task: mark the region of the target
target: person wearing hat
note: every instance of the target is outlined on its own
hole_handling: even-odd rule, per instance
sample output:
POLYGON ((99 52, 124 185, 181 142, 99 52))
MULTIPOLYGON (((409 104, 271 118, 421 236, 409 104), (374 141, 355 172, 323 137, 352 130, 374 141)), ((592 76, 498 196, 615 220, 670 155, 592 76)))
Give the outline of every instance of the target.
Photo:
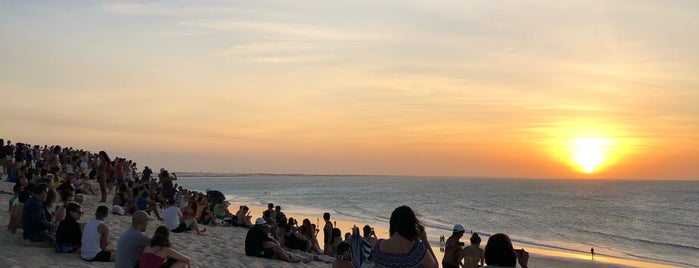
POLYGON ((132 225, 120 238, 117 245, 117 252, 119 252, 116 259, 115 268, 133 268, 139 263, 141 255, 144 249, 150 242, 150 238, 142 234, 147 230, 148 223, 151 219, 145 211, 141 211, 140 210, 132 214, 132 225))
POLYGON ((462 250, 461 245, 459 240, 463 235, 465 231, 464 227, 460 224, 456 224, 453 229, 452 235, 446 240, 445 247, 444 257, 442 261, 442 268, 459 268, 459 263, 462 257, 462 250))

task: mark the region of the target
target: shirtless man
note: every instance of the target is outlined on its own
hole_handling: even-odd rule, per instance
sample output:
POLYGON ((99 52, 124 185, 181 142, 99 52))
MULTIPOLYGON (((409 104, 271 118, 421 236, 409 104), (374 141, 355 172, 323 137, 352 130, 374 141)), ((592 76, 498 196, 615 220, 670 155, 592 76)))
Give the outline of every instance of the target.
POLYGON ((464 258, 463 267, 466 268, 477 268, 483 266, 484 262, 483 253, 484 255, 484 250, 479 247, 480 245, 481 239, 477 233, 473 233, 470 239, 471 245, 463 249, 463 260, 464 258))
POLYGON ((332 246, 331 242, 332 238, 333 225, 331 221, 330 220, 330 213, 326 212, 323 215, 324 221, 325 219, 325 224, 323 229, 324 237, 324 254, 328 255, 332 255, 332 246))
POLYGON ((446 240, 444 257, 442 261, 442 268, 458 268, 460 261, 462 257, 462 250, 460 245, 459 240, 463 235, 465 231, 464 227, 460 224, 456 224, 453 229, 453 234, 446 240))

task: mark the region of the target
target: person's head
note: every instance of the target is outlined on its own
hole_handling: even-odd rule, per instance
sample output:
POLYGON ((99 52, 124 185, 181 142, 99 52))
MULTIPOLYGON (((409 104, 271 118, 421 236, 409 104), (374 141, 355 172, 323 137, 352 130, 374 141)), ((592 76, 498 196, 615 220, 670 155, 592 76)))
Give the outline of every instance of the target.
POLYGON ((344 242, 339 243, 337 247, 337 255, 339 260, 341 258, 338 256, 342 256, 342 260, 346 260, 349 261, 350 254, 349 250, 350 248, 350 244, 346 242, 342 241, 344 242))
POLYGON ((334 241, 341 240, 342 238, 342 233, 340 229, 338 228, 333 228, 332 233, 332 240, 334 241))
POLYGON ((345 241, 349 241, 351 237, 352 234, 350 232, 346 232, 344 237, 345 241))
POLYGON ((371 235, 371 229, 372 229, 370 225, 365 225, 363 228, 363 236, 367 236, 371 235))
POLYGON ((276 213, 277 212, 280 212, 281 210, 281 206, 277 205, 275 208, 276 213))
POLYGON ((40 201, 42 202, 47 199, 46 198, 48 194, 48 188, 47 184, 43 183, 33 185, 31 188, 32 195, 40 201))
POLYGON ((108 162, 112 162, 111 161, 109 157, 105 151, 100 151, 98 154, 101 159, 108 162))
POLYGON ((325 221, 329 221, 330 219, 330 213, 326 212, 323 214, 323 217, 325 221))
POLYGON ((71 218, 77 221, 78 220, 79 220, 84 213, 82 210, 80 205, 74 202, 71 202, 67 204, 66 209, 66 214, 71 218))
POLYGON ((273 208, 274 210, 274 206, 273 203, 269 203, 268 205, 268 209, 272 210, 273 208))
POLYGON ((453 229, 453 233, 452 236, 460 238, 462 237, 465 231, 464 227, 462 225, 458 224, 456 224, 453 229))
POLYGON ((470 239, 471 244, 474 245, 480 245, 481 241, 481 239, 478 233, 473 233, 470 239))
POLYGON ((400 206, 394 210, 391 216, 390 221, 390 225, 389 232, 392 237, 394 233, 396 233, 409 240, 416 241, 419 237, 419 229, 422 228, 419 221, 416 217, 415 214, 411 208, 407 206, 400 206))
POLYGON ((149 216, 145 211, 139 210, 132 214, 132 227, 137 230, 141 232, 144 232, 147 228, 150 218, 149 216))
POLYGON ((164 226, 159 226, 155 231, 155 232, 151 240, 150 246, 152 247, 156 246, 165 247, 171 247, 171 243, 169 239, 169 236, 170 232, 168 228, 164 226))
POLYGON ((96 210, 96 214, 95 212, 96 219, 103 219, 108 217, 109 211, 108 207, 101 205, 96 210))
POLYGON ((510 238, 505 234, 501 233, 497 233, 489 238, 484 250, 484 257, 486 264, 490 265, 494 265, 508 267, 516 267, 516 257, 510 238))
POLYGON ((305 226, 310 227, 311 225, 311 221, 307 218, 306 217, 303 221, 302 226, 305 226))

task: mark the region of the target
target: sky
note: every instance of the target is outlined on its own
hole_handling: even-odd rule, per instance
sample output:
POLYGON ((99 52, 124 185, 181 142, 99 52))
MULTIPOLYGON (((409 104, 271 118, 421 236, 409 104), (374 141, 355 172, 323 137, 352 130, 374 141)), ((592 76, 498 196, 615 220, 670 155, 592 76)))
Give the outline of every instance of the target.
POLYGON ((699 26, 699 1, 507 1, 364 1, 332 1, 0 1, 0 8, 0 138, 40 145, 61 144, 133 159, 141 165, 172 170, 221 172, 554 178, 699 179, 699 26))

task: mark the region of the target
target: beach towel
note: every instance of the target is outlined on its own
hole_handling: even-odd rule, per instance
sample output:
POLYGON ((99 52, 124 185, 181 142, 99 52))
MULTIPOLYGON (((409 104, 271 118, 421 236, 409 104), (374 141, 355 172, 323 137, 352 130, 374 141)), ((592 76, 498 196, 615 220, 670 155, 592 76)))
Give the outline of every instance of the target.
POLYGON ((355 226, 352 230, 352 234, 350 239, 351 243, 350 251, 352 262, 355 267, 367 267, 366 265, 362 266, 368 259, 371 253, 372 245, 362 237, 360 233, 359 228, 355 226))

